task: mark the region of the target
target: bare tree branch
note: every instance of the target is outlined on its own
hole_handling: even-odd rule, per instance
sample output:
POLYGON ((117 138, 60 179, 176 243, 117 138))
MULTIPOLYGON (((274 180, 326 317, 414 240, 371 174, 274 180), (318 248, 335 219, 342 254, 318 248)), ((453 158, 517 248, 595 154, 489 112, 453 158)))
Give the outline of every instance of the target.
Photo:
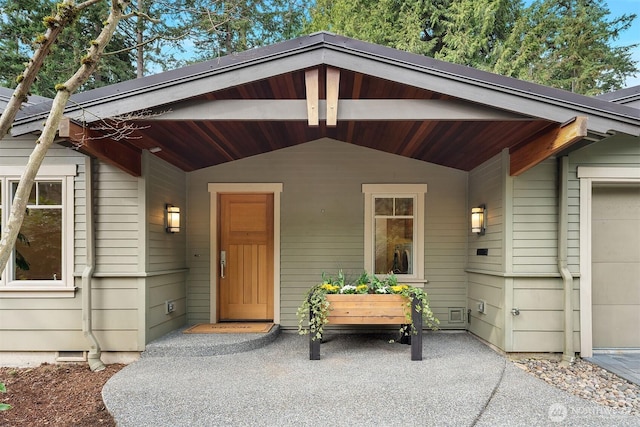
POLYGON ((79 12, 80 11, 93 5, 103 0, 88 0, 76 6, 76 8, 79 12))
POLYGON ((116 55, 120 53, 126 52, 137 49, 153 42, 161 38, 167 40, 169 39, 159 36, 155 36, 150 39, 142 42, 143 43, 138 43, 131 47, 129 47, 114 51, 111 51, 103 53, 103 57, 106 56, 116 55))
POLYGON ((143 18, 153 23, 159 24, 162 21, 160 20, 152 17, 146 13, 138 11, 134 11, 122 17, 123 20, 132 18, 133 17, 138 17, 143 18))
POLYGON ((78 148, 85 144, 88 140, 110 139, 116 141, 141 139, 142 135, 134 135, 137 131, 150 128, 150 125, 140 125, 134 122, 141 120, 150 119, 164 114, 170 110, 159 112, 154 112, 150 110, 142 110, 118 116, 107 119, 99 119, 97 124, 92 125, 88 128, 93 131, 100 131, 100 136, 90 136, 85 132, 75 135, 79 137, 80 141, 73 144, 78 148))

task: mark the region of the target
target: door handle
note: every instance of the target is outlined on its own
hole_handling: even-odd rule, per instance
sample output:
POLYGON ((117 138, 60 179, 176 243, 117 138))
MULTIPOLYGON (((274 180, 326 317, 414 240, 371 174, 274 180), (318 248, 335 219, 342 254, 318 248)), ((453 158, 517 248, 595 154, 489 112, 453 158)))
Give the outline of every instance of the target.
POLYGON ((226 257, 226 251, 221 251, 220 254, 220 270, 221 278, 225 279, 225 275, 226 257))

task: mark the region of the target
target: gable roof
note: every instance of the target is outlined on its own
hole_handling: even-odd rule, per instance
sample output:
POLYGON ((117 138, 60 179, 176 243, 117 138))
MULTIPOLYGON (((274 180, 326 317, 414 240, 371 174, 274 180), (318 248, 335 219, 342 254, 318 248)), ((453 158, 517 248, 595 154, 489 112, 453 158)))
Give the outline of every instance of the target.
MULTIPOLYGON (((14 90, 8 88, 0 87, 0 113, 4 111, 4 109, 13 95, 14 90)), ((23 107, 27 107, 35 105, 39 103, 46 102, 52 100, 49 98, 43 97, 36 95, 29 95, 27 102, 23 103, 23 107)), ((17 116, 18 118, 22 117, 23 113, 19 112, 17 116)))
POLYGON ((636 108, 640 108, 640 85, 626 88, 612 92, 600 95, 598 98, 604 100, 616 103, 630 106, 636 108))
MULTIPOLYGON (((88 126, 97 120, 144 110, 158 112, 159 116, 138 118, 135 123, 147 128, 136 132, 138 140, 113 142, 109 155, 85 148, 87 152, 107 158, 113 155, 116 146, 124 151, 117 156, 125 158, 150 148, 160 148, 156 155, 188 171, 324 137, 329 137, 468 171, 505 148, 514 149, 551 132, 578 116, 586 116, 589 139, 597 140, 611 131, 640 135, 640 115, 637 109, 559 90, 344 37, 322 32, 277 44, 223 57, 183 68, 74 95, 66 110, 66 116, 88 126), (316 83, 321 112, 318 126, 308 126, 307 117, 309 70, 317 70, 320 79, 316 83), (338 121, 336 127, 328 126, 323 115, 329 100, 330 84, 325 78, 329 69, 338 71, 336 110, 338 121)), ((37 131, 50 106, 44 103, 26 108, 13 127, 13 135, 37 131)), ((84 128, 94 136, 101 132, 84 128)))

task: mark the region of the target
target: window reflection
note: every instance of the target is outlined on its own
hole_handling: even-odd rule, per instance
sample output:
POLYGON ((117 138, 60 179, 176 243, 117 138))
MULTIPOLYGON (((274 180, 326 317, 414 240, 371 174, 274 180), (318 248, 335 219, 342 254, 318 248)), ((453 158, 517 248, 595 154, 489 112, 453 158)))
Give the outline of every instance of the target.
MULTIPOLYGON (((62 182, 45 182, 35 182, 31 193, 29 203, 22 226, 19 232, 14 251, 15 263, 15 271, 14 275, 16 280, 62 280, 62 182)), ((11 185, 13 197, 19 183, 15 182, 11 185)))
POLYGON ((375 198, 375 274, 387 274, 391 272, 398 274, 413 274, 414 221, 413 214, 414 198, 375 198))

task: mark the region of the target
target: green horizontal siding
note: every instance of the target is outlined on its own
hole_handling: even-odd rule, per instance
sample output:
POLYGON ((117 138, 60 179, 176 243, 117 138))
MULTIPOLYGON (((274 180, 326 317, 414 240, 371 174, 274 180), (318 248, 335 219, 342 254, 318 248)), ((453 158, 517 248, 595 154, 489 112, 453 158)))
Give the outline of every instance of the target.
POLYGON ((190 207, 188 217, 189 252, 196 256, 189 256, 188 297, 189 323, 208 321, 210 312, 209 265, 209 196, 206 185, 211 182, 282 182, 284 189, 281 198, 281 324, 292 329, 296 324, 295 311, 308 287, 320 281, 322 272, 335 273, 341 268, 352 277, 359 275, 364 267, 364 198, 362 192, 362 183, 428 183, 428 191, 425 200, 425 276, 429 281, 425 289, 432 295, 432 306, 443 321, 443 327, 461 327, 448 324, 448 307, 466 307, 466 280, 464 275, 467 231, 466 200, 466 172, 459 171, 344 143, 325 139, 189 173, 188 188, 190 207))

